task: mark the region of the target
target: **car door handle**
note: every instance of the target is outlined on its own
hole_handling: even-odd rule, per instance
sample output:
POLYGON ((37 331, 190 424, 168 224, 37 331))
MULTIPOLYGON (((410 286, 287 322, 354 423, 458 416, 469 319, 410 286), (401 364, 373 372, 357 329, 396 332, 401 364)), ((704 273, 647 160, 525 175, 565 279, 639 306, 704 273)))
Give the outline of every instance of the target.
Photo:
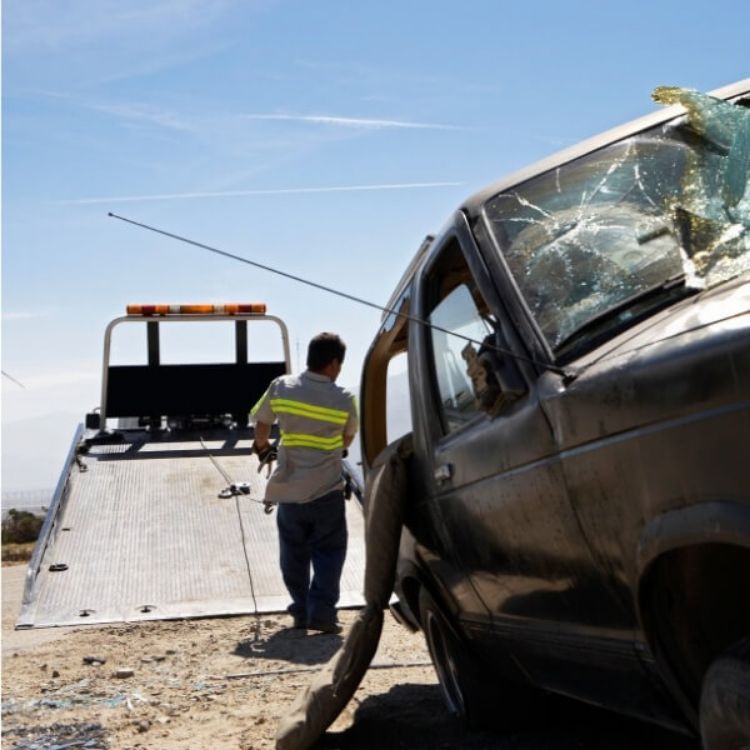
POLYGON ((444 483, 448 481, 452 478, 453 474, 453 465, 449 463, 440 465, 434 469, 434 477, 436 481, 440 484, 444 483))

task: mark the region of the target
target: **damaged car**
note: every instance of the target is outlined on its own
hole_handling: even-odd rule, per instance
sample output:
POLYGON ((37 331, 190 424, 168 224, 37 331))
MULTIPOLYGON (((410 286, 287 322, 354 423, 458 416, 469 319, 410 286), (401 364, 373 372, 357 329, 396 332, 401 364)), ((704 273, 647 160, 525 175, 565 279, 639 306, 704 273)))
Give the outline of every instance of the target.
POLYGON ((449 710, 475 724, 489 717, 512 720, 544 692, 566 695, 700 737, 709 750, 736 750, 750 743, 750 189, 750 79, 710 94, 662 86, 652 96, 667 108, 557 155, 482 191, 464 203, 439 234, 426 240, 395 291, 364 365, 361 393, 363 462, 367 478, 399 442, 408 480, 400 491, 403 516, 393 610, 405 625, 423 629, 449 710), (399 368, 409 386, 407 414, 391 407, 399 368), (394 413, 409 419, 407 439, 394 434, 394 413))

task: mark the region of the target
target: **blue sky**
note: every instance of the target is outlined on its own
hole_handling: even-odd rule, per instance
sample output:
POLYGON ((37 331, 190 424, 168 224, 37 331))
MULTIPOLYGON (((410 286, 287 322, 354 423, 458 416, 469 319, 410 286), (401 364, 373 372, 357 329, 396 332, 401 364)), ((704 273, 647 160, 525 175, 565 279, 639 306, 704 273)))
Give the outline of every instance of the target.
POLYGON ((2 367, 27 387, 2 379, 3 490, 53 485, 76 422, 98 402, 103 328, 131 302, 263 301, 290 326, 293 353, 319 330, 337 330, 350 346, 341 382, 358 384, 362 359, 379 320, 376 312, 106 218, 110 210, 384 304, 425 233, 437 231, 462 199, 490 182, 577 141, 657 108, 648 97, 656 85, 671 84, 708 90, 749 76, 745 37, 750 13, 746 2, 529 2, 379 2, 239 0, 4 0, 3 4, 2 367))

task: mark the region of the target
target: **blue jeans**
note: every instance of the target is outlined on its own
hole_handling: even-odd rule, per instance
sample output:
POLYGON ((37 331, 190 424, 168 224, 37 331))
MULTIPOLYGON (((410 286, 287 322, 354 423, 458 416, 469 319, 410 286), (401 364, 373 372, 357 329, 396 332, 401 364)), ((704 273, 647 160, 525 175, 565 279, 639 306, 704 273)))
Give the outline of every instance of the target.
POLYGON ((278 504, 277 521, 280 544, 280 565, 284 582, 293 601, 287 610, 299 623, 333 624, 336 620, 336 604, 339 598, 339 583, 346 555, 347 539, 344 498, 342 491, 335 491, 307 503, 282 503, 278 504), (310 581, 311 565, 313 576, 310 581))

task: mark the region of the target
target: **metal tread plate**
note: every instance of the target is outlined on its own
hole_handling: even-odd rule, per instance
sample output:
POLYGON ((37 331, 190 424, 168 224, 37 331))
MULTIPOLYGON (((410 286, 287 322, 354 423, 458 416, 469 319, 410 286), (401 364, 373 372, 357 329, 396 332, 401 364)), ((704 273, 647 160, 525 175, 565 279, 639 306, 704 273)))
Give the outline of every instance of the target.
MULTIPOLYGON (((221 499, 217 494, 227 485, 207 455, 196 455, 195 443, 170 444, 168 452, 154 444, 139 447, 101 446, 90 453, 86 473, 73 468, 69 481, 69 498, 57 523, 53 542, 49 545, 36 580, 32 600, 23 608, 16 627, 50 627, 112 622, 283 612, 290 602, 280 573, 276 514, 266 514, 261 503, 266 479, 257 472, 257 457, 248 455, 249 445, 236 444, 230 455, 216 455, 216 460, 232 479, 250 484, 250 494, 221 499)), ((356 499, 346 503, 349 540, 347 559, 342 577, 339 608, 363 606, 364 548, 364 519, 356 499)), ((222 446, 208 443, 212 452, 222 446)))

